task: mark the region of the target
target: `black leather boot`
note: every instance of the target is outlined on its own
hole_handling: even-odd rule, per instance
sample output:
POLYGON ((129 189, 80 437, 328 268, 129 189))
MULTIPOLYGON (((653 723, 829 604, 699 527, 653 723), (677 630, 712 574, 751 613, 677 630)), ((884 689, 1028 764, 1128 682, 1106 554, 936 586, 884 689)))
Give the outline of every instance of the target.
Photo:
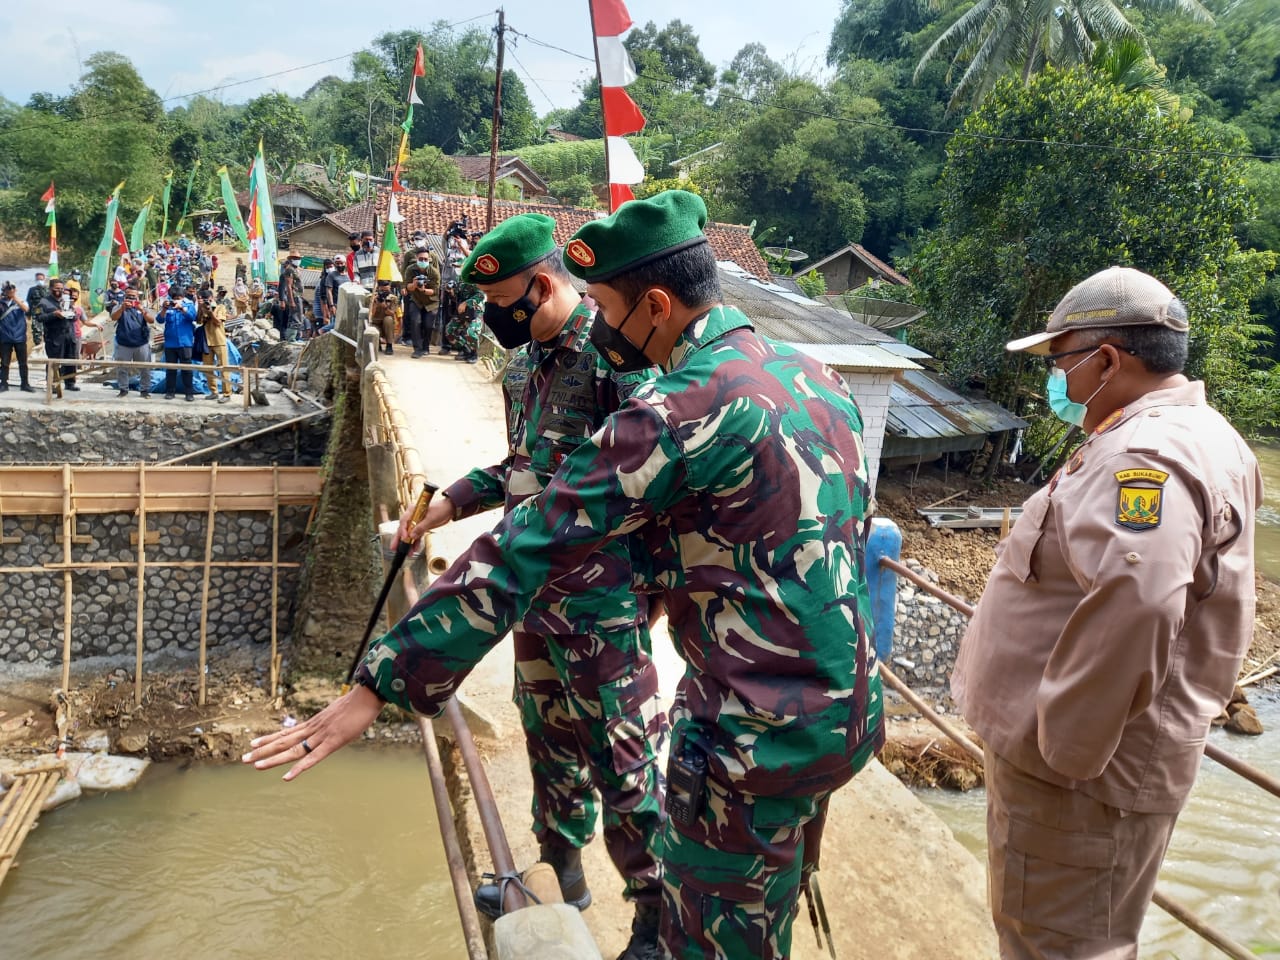
MULTIPOLYGON (((591 903, 592 897, 586 882, 579 849, 558 839, 540 842, 540 861, 550 864, 556 873, 564 902, 584 911, 591 903)), ((475 890, 474 899, 477 909, 482 913, 495 919, 502 915, 502 882, 484 883, 475 890)))
POLYGON ((632 936, 625 951, 619 955, 618 960, 663 960, 658 941, 660 913, 660 906, 656 904, 637 903, 635 916, 632 926, 632 936))

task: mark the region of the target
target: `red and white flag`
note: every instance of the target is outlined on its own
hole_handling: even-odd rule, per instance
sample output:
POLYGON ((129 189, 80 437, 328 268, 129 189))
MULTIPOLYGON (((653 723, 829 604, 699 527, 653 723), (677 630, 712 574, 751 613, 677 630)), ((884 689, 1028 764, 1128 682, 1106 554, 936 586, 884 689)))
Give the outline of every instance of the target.
POLYGON ((637 76, 632 60, 620 38, 633 24, 623 0, 589 0, 600 82, 611 212, 627 201, 635 197, 629 185, 639 183, 644 179, 644 168, 623 136, 640 132, 645 127, 645 117, 625 89, 637 76))

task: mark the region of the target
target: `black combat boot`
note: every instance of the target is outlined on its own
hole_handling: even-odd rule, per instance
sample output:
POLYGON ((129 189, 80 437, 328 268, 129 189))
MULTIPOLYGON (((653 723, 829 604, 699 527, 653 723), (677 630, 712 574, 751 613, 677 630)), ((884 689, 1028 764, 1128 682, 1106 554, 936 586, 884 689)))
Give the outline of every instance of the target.
POLYGON ((632 926, 632 936, 625 951, 619 955, 618 960, 663 960, 658 941, 659 933, 660 906, 656 904, 637 903, 635 916, 632 926))
MULTIPOLYGON (((540 842, 540 861, 550 864, 556 873, 564 902, 584 911, 591 903, 592 897, 586 883, 581 861, 581 850, 557 838, 540 842)), ((502 915, 502 882, 484 883, 474 892, 474 900, 478 910, 488 916, 495 919, 502 915)))

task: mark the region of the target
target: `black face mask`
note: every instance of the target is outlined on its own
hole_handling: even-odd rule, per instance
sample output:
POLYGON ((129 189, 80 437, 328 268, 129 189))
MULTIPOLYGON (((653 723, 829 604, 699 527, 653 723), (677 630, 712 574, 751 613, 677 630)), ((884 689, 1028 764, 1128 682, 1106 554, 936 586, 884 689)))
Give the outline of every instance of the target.
POLYGON ((512 349, 525 345, 532 340, 531 325, 532 318, 542 304, 533 304, 529 299, 529 294, 537 280, 536 274, 530 281, 523 295, 510 306, 502 307, 492 302, 486 302, 483 319, 498 341, 505 349, 512 349))
MULTIPOLYGON (((637 347, 618 330, 606 323, 602 312, 598 310, 590 332, 590 341, 609 366, 616 371, 621 373, 638 371, 650 367, 654 363, 643 353, 657 327, 652 328, 644 343, 637 347)), ((643 297, 628 310, 618 327, 624 326, 629 318, 642 301, 643 297)))

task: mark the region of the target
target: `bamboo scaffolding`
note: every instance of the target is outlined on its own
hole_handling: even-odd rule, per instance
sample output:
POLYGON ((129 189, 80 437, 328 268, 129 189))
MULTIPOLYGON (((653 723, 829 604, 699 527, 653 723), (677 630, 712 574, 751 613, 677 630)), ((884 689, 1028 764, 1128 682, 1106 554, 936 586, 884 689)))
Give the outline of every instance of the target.
POLYGON ((198 704, 203 707, 206 703, 207 622, 211 573, 212 552, 216 511, 216 482, 218 465, 216 461, 212 465, 210 475, 210 487, 202 581, 201 609, 200 616, 198 666, 198 704))
POLYGON ((63 464, 63 549, 64 563, 63 586, 63 648, 61 682, 61 688, 64 692, 70 689, 70 667, 72 647, 73 578, 70 566, 72 562, 72 541, 74 534, 74 518, 72 503, 72 474, 70 464, 63 464))
POLYGON ((136 609, 135 632, 136 649, 135 660, 135 705, 140 706, 142 702, 142 684, 144 649, 144 616, 146 560, 145 556, 146 530, 146 464, 140 461, 138 467, 139 490, 138 519, 138 539, 136 569, 136 609))
POLYGON ((4 818, 0 830, 0 884, 15 863, 17 853, 40 813, 43 804, 56 785, 62 773, 63 767, 59 766, 54 769, 44 769, 19 775, 13 787, 0 800, 0 815, 4 818))
POLYGON ((273 464, 273 483, 276 501, 276 505, 272 512, 272 551, 271 574, 271 617, 270 700, 274 701, 278 687, 278 655, 277 651, 278 641, 277 634, 278 612, 279 562, 279 476, 278 467, 273 464))
MULTIPOLYGON (((19 567, 14 566, 0 567, 0 575, 13 574, 54 574, 67 571, 78 572, 89 572, 133 568, 137 568, 137 560, 129 561, 80 561, 69 564, 53 563, 41 566, 19 567)), ((245 568, 268 569, 273 565, 267 559, 258 561, 213 561, 208 565, 215 569, 226 569, 245 568)), ((147 565, 154 568, 159 567, 174 569, 203 569, 205 565, 203 560, 185 561, 148 560, 147 565)), ((279 569, 292 569, 300 567, 302 563, 283 561, 278 564, 279 569)))

